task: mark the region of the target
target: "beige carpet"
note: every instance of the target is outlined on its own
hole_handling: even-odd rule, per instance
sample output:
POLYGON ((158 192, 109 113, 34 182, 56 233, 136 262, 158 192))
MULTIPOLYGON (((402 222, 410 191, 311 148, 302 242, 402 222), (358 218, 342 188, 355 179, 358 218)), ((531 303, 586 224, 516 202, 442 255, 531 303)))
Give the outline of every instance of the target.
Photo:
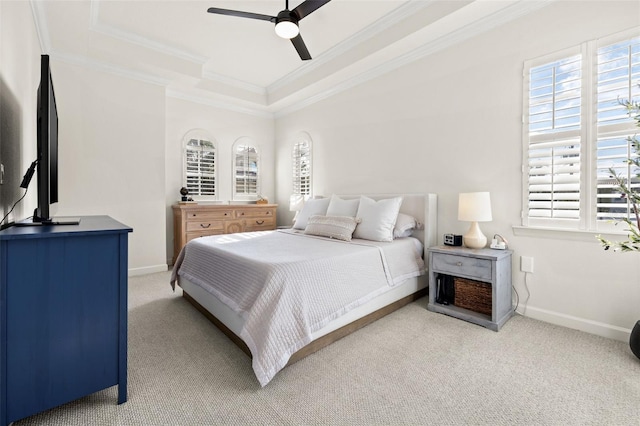
POLYGON ((281 371, 269 385, 261 389, 251 370, 250 360, 198 312, 182 299, 180 290, 173 294, 168 284, 169 272, 130 278, 129 353, 129 401, 121 406, 116 405, 115 387, 15 423, 16 426, 37 425, 201 425, 219 424, 260 425, 334 424, 355 425, 386 424, 605 425, 640 425, 640 362, 630 351, 627 344, 555 326, 518 316, 511 319, 498 333, 452 318, 427 311, 425 297, 281 371))

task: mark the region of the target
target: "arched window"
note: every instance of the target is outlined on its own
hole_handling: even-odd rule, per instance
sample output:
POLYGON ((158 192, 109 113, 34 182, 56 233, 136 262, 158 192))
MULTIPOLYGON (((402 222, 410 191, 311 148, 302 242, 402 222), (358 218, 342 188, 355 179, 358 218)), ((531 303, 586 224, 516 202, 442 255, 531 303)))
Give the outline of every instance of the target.
POLYGON ((183 139, 184 141, 184 173, 185 185, 189 191, 189 196, 204 199, 215 199, 217 193, 216 189, 217 179, 216 159, 217 155, 217 145, 215 140, 208 135, 205 131, 199 129, 195 129, 188 132, 183 139))
POLYGON ((234 199, 241 200, 254 200, 258 198, 259 192, 259 157, 257 148, 250 138, 246 137, 242 137, 235 142, 233 147, 234 159, 233 167, 234 181, 234 199))
POLYGON ((312 142, 310 136, 304 132, 303 134, 299 135, 293 146, 292 156, 293 174, 293 194, 297 195, 301 195, 306 199, 312 195, 312 142))

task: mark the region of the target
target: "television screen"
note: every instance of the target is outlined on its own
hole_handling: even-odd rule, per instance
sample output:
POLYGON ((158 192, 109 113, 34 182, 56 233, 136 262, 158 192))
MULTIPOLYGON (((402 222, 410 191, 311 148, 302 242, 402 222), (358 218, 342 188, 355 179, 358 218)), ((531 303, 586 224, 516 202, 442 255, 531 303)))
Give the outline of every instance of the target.
POLYGON ((37 168, 38 198, 37 207, 33 218, 33 222, 51 222, 50 205, 58 201, 58 120, 57 109, 48 55, 41 55, 41 77, 38 89, 37 124, 37 147, 38 161, 37 168))
MULTIPOLYGON (((27 220, 11 224, 17 226, 56 225, 76 225, 80 224, 80 218, 72 217, 58 218, 54 220, 51 216, 50 205, 58 201, 58 114, 48 55, 41 55, 41 77, 37 92, 37 157, 24 176, 20 187, 27 189, 35 170, 37 174, 37 205, 31 221, 27 220)), ((26 190, 23 196, 18 202, 26 195, 26 190)))

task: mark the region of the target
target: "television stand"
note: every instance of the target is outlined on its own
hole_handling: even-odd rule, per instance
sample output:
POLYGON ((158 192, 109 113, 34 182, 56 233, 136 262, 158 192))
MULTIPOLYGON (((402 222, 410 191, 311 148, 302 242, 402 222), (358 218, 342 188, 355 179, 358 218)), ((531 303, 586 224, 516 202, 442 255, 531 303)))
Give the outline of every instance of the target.
POLYGON ((107 216, 83 216, 78 226, 11 227, 0 232, 0 426, 6 426, 11 423, 112 386, 117 386, 117 401, 119 405, 127 400, 127 342, 128 234, 132 229, 107 216))

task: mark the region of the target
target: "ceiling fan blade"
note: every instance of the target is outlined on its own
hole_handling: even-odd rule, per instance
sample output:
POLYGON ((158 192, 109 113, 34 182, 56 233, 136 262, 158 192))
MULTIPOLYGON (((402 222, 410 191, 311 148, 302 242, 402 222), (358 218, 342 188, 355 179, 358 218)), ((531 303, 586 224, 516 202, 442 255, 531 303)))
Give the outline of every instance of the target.
POLYGON ((297 15, 299 20, 310 14, 316 10, 330 1, 331 0, 306 0, 291 11, 297 15))
POLYGON ((297 35, 297 36, 291 39, 292 43, 296 49, 299 55, 302 60, 310 60, 312 59, 310 54, 300 34, 297 35))
POLYGON ((260 14, 248 12, 232 10, 211 7, 206 11, 209 13, 219 14, 224 15, 240 17, 254 19, 263 20, 272 22, 276 22, 276 17, 260 14))

